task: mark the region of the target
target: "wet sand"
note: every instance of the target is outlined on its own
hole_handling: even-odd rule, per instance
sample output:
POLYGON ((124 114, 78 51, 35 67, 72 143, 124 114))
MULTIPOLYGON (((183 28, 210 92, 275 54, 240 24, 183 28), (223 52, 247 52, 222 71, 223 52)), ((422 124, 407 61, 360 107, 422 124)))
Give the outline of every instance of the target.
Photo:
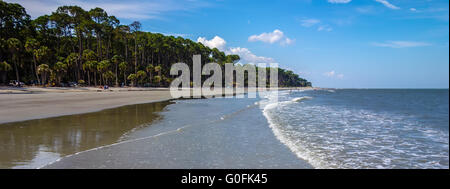
POLYGON ((165 89, 140 90, 136 89, 123 89, 101 90, 94 88, 71 89, 51 88, 47 89, 41 88, 31 88, 27 89, 0 89, 0 124, 4 123, 44 118, 92 112, 118 107, 126 105, 158 102, 172 99, 169 90, 165 89))
POLYGON ((137 129, 148 126, 161 118, 159 114, 165 107, 171 103, 167 101, 152 103, 131 105, 89 113, 56 117, 1 124, 0 129, 0 168, 37 168, 57 159, 61 157, 73 154, 82 151, 114 143, 120 140, 122 136, 137 129))

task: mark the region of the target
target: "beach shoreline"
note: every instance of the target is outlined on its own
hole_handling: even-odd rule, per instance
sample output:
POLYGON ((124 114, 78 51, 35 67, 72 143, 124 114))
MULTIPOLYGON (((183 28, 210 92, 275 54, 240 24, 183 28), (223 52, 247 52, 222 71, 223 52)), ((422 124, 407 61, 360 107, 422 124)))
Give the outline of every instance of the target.
MULTIPOLYGON (((272 168, 283 169, 309 169, 314 168, 307 162, 299 158, 275 137, 269 126, 266 118, 261 112, 260 102, 264 101, 265 97, 259 98, 219 98, 215 98, 180 100, 174 100, 159 113, 161 119, 138 129, 134 129, 121 137, 119 141, 106 145, 101 145, 95 148, 84 150, 54 159, 36 168, 43 169, 97 169, 101 168, 124 169, 160 169, 256 169, 268 169, 272 168)), ((144 108, 138 112, 146 112, 144 108)))
MULTIPOLYGON (((132 88, 114 88, 100 92, 95 88, 80 89, 74 88, 65 89, 59 88, 21 88, 19 92, 14 91, 9 94, 0 94, 0 107, 7 107, 0 110, 0 127, 4 126, 4 144, 8 144, 8 141, 14 141, 14 144, 25 143, 32 150, 27 154, 10 149, 4 152, 9 154, 0 162, 0 167, 7 168, 38 168, 62 158, 66 161, 61 166, 75 167, 83 165, 74 165, 70 163, 71 158, 66 158, 78 153, 117 144, 121 144, 122 138, 151 124, 153 126, 149 131, 144 129, 145 138, 154 134, 159 137, 162 133, 152 124, 159 122, 159 114, 166 105, 171 103, 172 98, 168 89, 132 88), (18 135, 12 139, 7 137, 18 135), (60 127, 62 123, 65 127, 60 127)), ((258 117, 259 122, 250 124, 256 127, 236 127, 233 131, 226 127, 216 127, 228 130, 213 133, 250 133, 238 140, 232 135, 230 141, 258 141, 261 133, 265 133, 268 137, 272 136, 271 130, 266 126, 267 120, 257 113, 251 113, 239 116, 246 119, 250 116, 258 117), (255 130, 250 132, 243 131, 251 128, 255 130), (247 136, 254 136, 252 140, 247 136)), ((294 154, 290 154, 287 148, 273 138, 273 140, 264 140, 272 150, 278 150, 275 154, 286 154, 280 157, 285 164, 278 166, 276 158, 262 161, 273 161, 270 165, 286 168, 293 166, 299 168, 311 168, 306 162, 297 160, 294 154)), ((173 127, 175 133, 180 133, 184 118, 192 119, 192 116, 184 116, 171 110, 167 115, 182 116, 173 120, 177 120, 182 122, 169 124, 165 129, 173 127)), ((144 164, 144 168, 158 166, 165 167, 180 167, 184 164, 171 165, 155 164, 144 164)), ((249 158, 254 157, 246 151, 239 151, 241 144, 234 144, 238 147, 231 153, 244 153, 249 158)), ((190 108, 175 106, 180 112, 191 112, 190 108)), ((228 125, 233 125, 242 121, 238 117, 234 117, 228 125)), ((203 135, 198 135, 176 140, 189 140, 203 135)), ((255 164, 242 164, 243 167, 259 167, 255 164)), ((266 150, 260 149, 259 154, 271 155, 266 150)), ((257 106, 252 102, 253 111, 258 112, 257 106)), ((104 165, 99 162, 87 166, 104 165)), ((281 88, 277 90, 289 90, 294 88, 281 88)), ((214 106, 223 107, 224 104, 214 104, 214 106)), ((132 143, 130 148, 137 145, 141 143, 132 143)), ((202 167, 194 163, 193 167, 202 167)), ((128 167, 137 168, 134 164, 128 167)), ((181 157, 182 153, 173 157, 181 157)), ((256 144, 250 149, 256 149, 256 144)), ((116 161, 125 161, 120 158, 116 161)), ((204 98, 197 102, 203 102, 204 98)), ((248 110, 247 105, 243 109, 248 110)), ((212 132, 208 129, 204 132, 212 132)), ((224 121, 222 118, 217 120, 224 121)), ((151 156, 157 158, 160 156, 151 156)))
MULTIPOLYGON (((112 88, 105 90, 94 87, 66 88, 52 87, 48 88, 36 87, 17 88, 5 87, 0 87, 0 120, 0 124, 38 119, 88 113, 129 105, 142 104, 165 101, 174 99, 171 95, 168 88, 112 88)), ((314 88, 280 88, 276 90, 287 90, 312 89, 314 88)))

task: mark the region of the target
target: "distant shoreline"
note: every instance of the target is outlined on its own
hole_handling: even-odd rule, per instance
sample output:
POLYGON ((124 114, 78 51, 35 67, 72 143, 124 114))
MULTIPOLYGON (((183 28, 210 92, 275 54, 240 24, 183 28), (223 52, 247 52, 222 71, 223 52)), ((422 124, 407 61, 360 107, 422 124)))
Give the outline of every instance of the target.
MULTIPOLYGON (((34 87, 17 88, 7 87, 0 87, 0 120, 0 124, 37 119, 39 119, 94 112, 128 105, 149 103, 165 101, 173 99, 168 88, 112 88, 105 90, 93 87, 74 88, 70 88, 48 87, 50 88, 34 87)), ((279 90, 315 89, 310 87, 304 88, 279 88, 279 90)))

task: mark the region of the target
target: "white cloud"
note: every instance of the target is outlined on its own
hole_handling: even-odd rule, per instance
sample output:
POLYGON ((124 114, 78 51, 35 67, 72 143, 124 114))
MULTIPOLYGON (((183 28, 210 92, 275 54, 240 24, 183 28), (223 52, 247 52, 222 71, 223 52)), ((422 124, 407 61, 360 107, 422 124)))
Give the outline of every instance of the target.
POLYGON ((309 18, 304 19, 300 20, 301 24, 301 26, 308 28, 318 25, 317 27, 317 31, 327 31, 329 32, 333 30, 333 28, 327 24, 322 24, 321 25, 322 21, 318 19, 309 18))
POLYGON ((163 32, 151 31, 153 33, 159 33, 163 35, 168 36, 181 37, 186 38, 191 36, 191 34, 175 33, 167 33, 163 32))
POLYGON ((323 74, 328 77, 333 77, 335 75, 335 71, 333 70, 334 71, 326 72, 323 74))
POLYGON ((291 39, 287 38, 281 30, 280 30, 277 29, 272 32, 268 33, 263 33, 259 35, 253 35, 248 38, 248 41, 252 42, 261 41, 267 43, 273 44, 274 43, 280 42, 280 44, 290 44, 294 41, 291 39))
POLYGON ((410 8, 410 11, 415 12, 418 10, 415 8, 410 8))
POLYGON ((418 47, 429 46, 432 44, 424 42, 406 41, 388 41, 383 43, 379 43, 377 42, 371 44, 374 46, 382 47, 399 48, 418 47))
POLYGON ((400 8, 392 4, 386 0, 376 0, 374 1, 378 2, 391 9, 396 9, 394 10, 400 9, 400 8))
POLYGON ((239 55, 241 59, 240 62, 243 63, 255 63, 253 64, 260 63, 275 63, 275 60, 272 58, 260 56, 257 56, 254 54, 248 49, 246 48, 236 47, 234 48, 228 48, 230 49, 226 51, 226 54, 235 54, 239 55))
MULTIPOLYGON (((203 37, 199 37, 196 42, 199 42, 210 48, 217 48, 222 51, 224 51, 226 55, 234 54, 239 55, 241 59, 241 60, 238 62, 243 64, 250 63, 255 63, 253 64, 262 63, 275 63, 275 60, 272 58, 262 56, 258 56, 252 53, 249 49, 245 48, 237 47, 227 48, 226 44, 228 43, 222 38, 216 35, 213 39, 209 40, 203 37)), ((286 41, 283 43, 291 43, 290 41, 286 41)))
POLYGON ((199 42, 206 46, 210 48, 216 48, 222 51, 225 50, 226 46, 226 41, 222 38, 218 36, 215 36, 213 39, 209 40, 203 37, 199 37, 197 40, 197 42, 199 42))
POLYGON ((34 18, 46 14, 50 14, 60 6, 69 5, 76 5, 81 7, 86 10, 88 10, 97 7, 103 8, 109 15, 113 15, 119 18, 130 19, 154 19, 167 12, 186 11, 192 10, 196 8, 207 6, 208 4, 201 1, 184 0, 180 1, 168 0, 156 0, 149 2, 134 0, 121 1, 119 0, 111 0, 107 1, 99 0, 6 0, 9 2, 18 3, 25 7, 28 14, 29 14, 34 18))
POLYGON ((304 20, 300 20, 302 26, 305 27, 310 27, 315 25, 321 22, 320 20, 316 19, 302 19, 304 20))
POLYGON ((295 42, 296 41, 289 38, 285 38, 281 43, 283 45, 289 45, 295 42))
POLYGON ((349 3, 352 1, 350 0, 328 0, 329 3, 333 3, 344 4, 349 3))
POLYGON ((326 25, 321 25, 323 26, 319 26, 317 30, 318 31, 325 31, 329 32, 333 30, 330 26, 326 25))
POLYGON ((327 77, 332 78, 342 79, 344 78, 344 74, 340 74, 336 73, 333 69, 333 71, 325 72, 323 75, 327 77))

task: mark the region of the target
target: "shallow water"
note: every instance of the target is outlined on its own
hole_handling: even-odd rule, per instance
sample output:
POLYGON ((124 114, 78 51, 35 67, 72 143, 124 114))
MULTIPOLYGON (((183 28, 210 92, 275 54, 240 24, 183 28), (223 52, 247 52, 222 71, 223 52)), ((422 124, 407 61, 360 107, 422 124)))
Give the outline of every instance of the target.
POLYGON ((101 146, 107 145, 115 142, 126 133, 141 127, 149 125, 156 120, 159 120, 160 115, 156 113, 162 110, 171 102, 159 102, 147 104, 132 105, 91 113, 50 118, 11 123, 4 124, 0 124, 0 168, 37 168, 67 155, 101 146))
POLYGON ((165 118, 149 127, 139 129, 124 135, 119 143, 79 153, 62 159, 43 168, 170 168, 228 168, 312 168, 309 164, 299 158, 275 138, 258 104, 260 99, 213 98, 215 99, 183 100, 177 100, 175 104, 167 106, 167 111, 160 113, 165 118))

